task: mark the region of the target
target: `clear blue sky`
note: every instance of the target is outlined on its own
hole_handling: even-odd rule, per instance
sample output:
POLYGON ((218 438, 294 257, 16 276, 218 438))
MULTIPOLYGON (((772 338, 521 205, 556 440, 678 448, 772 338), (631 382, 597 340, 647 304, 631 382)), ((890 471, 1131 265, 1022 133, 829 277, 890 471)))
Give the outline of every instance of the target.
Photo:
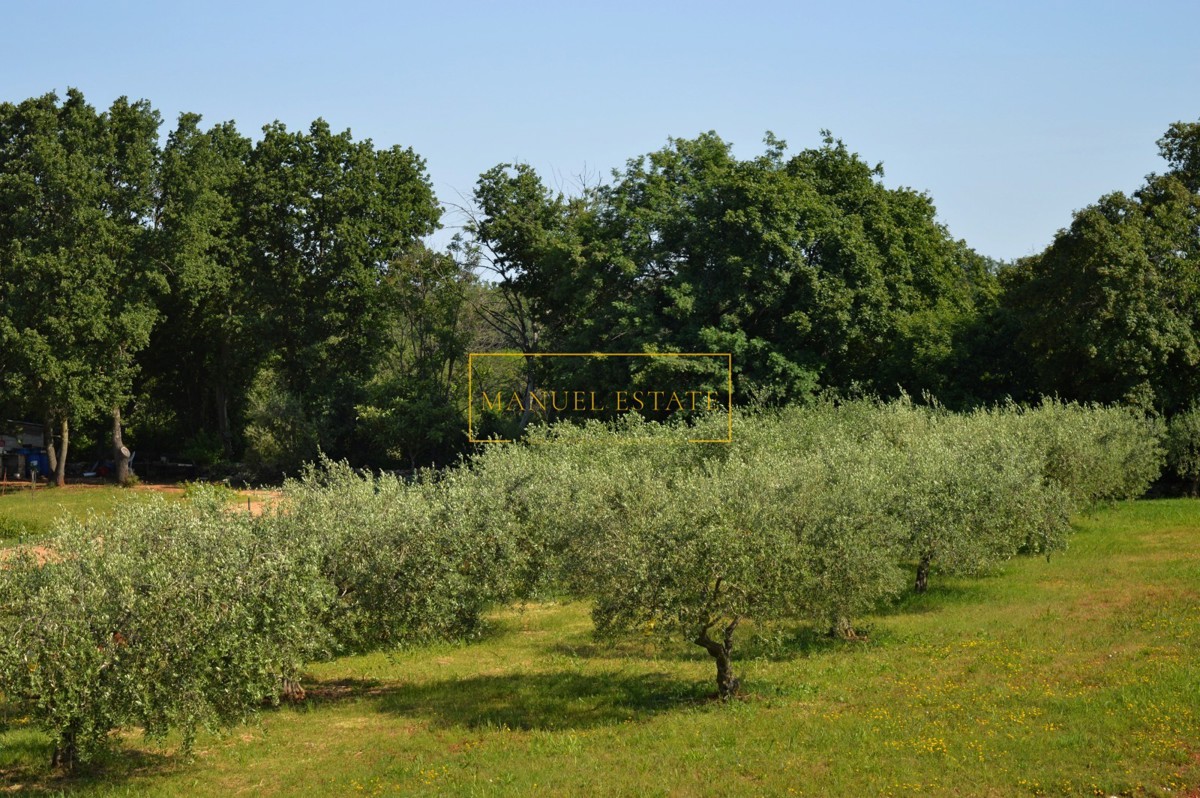
POLYGON ((121 95, 149 99, 171 125, 180 111, 200 112, 209 123, 232 119, 250 136, 274 119, 302 128, 318 116, 382 145, 410 145, 425 158, 439 198, 453 203, 469 193, 480 172, 501 161, 524 160, 567 189, 578 173, 606 174, 629 158, 664 146, 666 139, 715 130, 745 158, 759 152, 763 131, 772 130, 796 149, 816 145, 825 127, 868 161, 884 163, 887 183, 927 190, 952 233, 994 258, 1017 257, 1041 250, 1077 210, 1110 190, 1134 190, 1149 171, 1162 170, 1154 144, 1173 120, 1200 120, 1200 2, 1161 2, 711 3, 601 2, 310 3, 209 0, 203 3, 133 2, 9 2, 0 7, 0 99, 14 101, 75 85, 98 107, 121 95))

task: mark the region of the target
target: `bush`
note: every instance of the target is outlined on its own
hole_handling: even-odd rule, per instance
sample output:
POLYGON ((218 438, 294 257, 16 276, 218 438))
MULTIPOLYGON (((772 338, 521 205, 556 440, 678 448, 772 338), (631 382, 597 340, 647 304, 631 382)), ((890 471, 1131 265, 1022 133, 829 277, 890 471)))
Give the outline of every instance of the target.
POLYGON ((222 440, 217 433, 203 430, 198 430, 184 441, 180 447, 179 455, 183 460, 192 462, 201 467, 209 467, 225 459, 226 454, 222 440))
POLYGON ((1070 496, 1077 509, 1086 510, 1101 502, 1137 498, 1160 476, 1164 460, 1162 441, 1165 431, 1162 421, 1144 416, 1131 409, 1045 400, 1039 407, 1021 414, 1027 434, 1032 436, 1031 445, 1044 456, 1044 478, 1060 485, 1070 496))
POLYGON ((157 498, 126 501, 107 517, 66 522, 45 545, 53 553, 41 559, 19 548, 0 571, 0 689, 29 713, 55 739, 54 763, 70 768, 104 750, 111 731, 123 725, 139 725, 154 739, 178 728, 188 749, 198 728, 229 725, 242 719, 265 700, 275 700, 303 662, 320 651, 323 635, 314 621, 329 598, 309 553, 244 514, 225 513, 216 501, 170 502, 157 498))
POLYGON ((0 540, 11 539, 18 539, 31 533, 26 524, 22 522, 12 518, 0 516, 0 540))
POLYGON ((1170 422, 1167 435, 1168 464, 1180 479, 1190 482, 1190 494, 1195 497, 1200 491, 1200 406, 1194 405, 1187 410, 1178 414, 1170 422))
POLYGON ((392 476, 359 474, 345 464, 324 460, 306 469, 300 479, 286 481, 280 510, 269 518, 279 537, 301 541, 314 552, 321 577, 329 583, 334 599, 321 611, 321 623, 332 635, 339 651, 361 651, 437 638, 463 638, 479 631, 484 610, 493 602, 512 594, 509 573, 519 558, 504 522, 505 508, 492 497, 473 492, 471 472, 451 473, 439 480, 427 472, 411 484, 392 476))

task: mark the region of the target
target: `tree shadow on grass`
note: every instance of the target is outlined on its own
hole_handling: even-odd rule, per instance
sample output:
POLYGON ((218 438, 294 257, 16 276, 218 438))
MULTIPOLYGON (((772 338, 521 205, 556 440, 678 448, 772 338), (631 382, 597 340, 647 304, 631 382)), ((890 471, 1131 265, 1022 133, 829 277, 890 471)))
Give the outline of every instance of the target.
MULTIPOLYGON (((859 636, 854 639, 841 639, 833 637, 825 630, 805 621, 788 620, 770 622, 759 625, 745 624, 739 629, 734 641, 733 657, 735 668, 742 662, 759 659, 782 662, 835 651, 855 651, 892 642, 893 638, 887 631, 865 622, 858 626, 859 636)), ((643 658, 679 662, 695 662, 711 668, 713 660, 703 648, 680 640, 667 641, 632 637, 554 644, 548 648, 554 654, 589 660, 643 658)))
POLYGON ((960 577, 939 577, 936 573, 931 579, 926 592, 918 593, 910 588, 891 604, 879 608, 874 614, 878 616, 919 615, 941 612, 947 608, 964 604, 985 602, 987 594, 987 586, 983 583, 994 575, 983 575, 968 579, 960 577))
POLYGON ((47 737, 29 738, 4 742, 4 756, 0 763, 0 793, 10 792, 22 795, 58 795, 86 792, 100 788, 124 787, 136 794, 136 782, 143 778, 160 776, 175 770, 180 766, 182 760, 169 754, 126 747, 117 742, 111 750, 102 754, 94 761, 78 766, 75 772, 68 774, 50 768, 48 763, 54 746, 47 737))
POLYGON ((664 642, 661 638, 638 635, 630 633, 613 638, 592 636, 577 637, 568 641, 558 641, 547 646, 547 652, 571 658, 620 660, 665 658, 678 660, 699 659, 700 655, 709 657, 702 648, 695 646, 695 652, 689 650, 689 645, 681 642, 664 642))
POLYGON ((747 637, 734 652, 736 657, 746 660, 763 659, 774 662, 783 662, 837 652, 855 653, 871 647, 877 647, 892 642, 892 636, 886 631, 871 623, 861 622, 855 626, 855 638, 840 638, 832 636, 828 630, 819 628, 810 623, 799 623, 769 627, 747 637))
POLYGON ((633 675, 623 672, 589 674, 569 673, 490 675, 390 687, 366 680, 341 680, 311 684, 306 702, 314 708, 341 700, 373 699, 381 712, 426 718, 439 726, 478 729, 543 730, 576 730, 643 720, 665 711, 702 704, 708 700, 707 686, 661 673, 633 675))

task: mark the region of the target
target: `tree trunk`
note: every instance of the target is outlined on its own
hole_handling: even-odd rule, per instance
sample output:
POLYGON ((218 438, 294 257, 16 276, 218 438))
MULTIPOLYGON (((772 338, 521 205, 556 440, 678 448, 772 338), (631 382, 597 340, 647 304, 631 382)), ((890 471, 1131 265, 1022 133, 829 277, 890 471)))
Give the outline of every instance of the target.
POLYGON ((61 767, 64 772, 72 772, 77 764, 77 743, 75 730, 72 728, 65 731, 57 742, 52 753, 51 762, 51 767, 61 767))
POLYGON ((57 474, 57 456, 52 417, 48 417, 44 425, 46 444, 46 448, 48 459, 48 470, 47 479, 49 479, 49 474, 57 474))
MULTIPOLYGON (((221 375, 214 387, 215 401, 219 436, 221 440, 226 460, 232 461, 234 456, 233 437, 229 414, 229 392, 226 387, 225 382, 230 374, 231 348, 228 335, 223 330, 220 339, 220 353, 221 375)), ((232 310, 230 309, 227 316, 232 317, 232 310)))
POLYGON ((114 406, 112 411, 113 421, 112 439, 113 443, 113 455, 117 484, 126 485, 130 479, 130 451, 123 443, 121 418, 119 407, 114 406))
POLYGON ((915 586, 915 592, 920 593, 926 592, 928 585, 928 578, 931 564, 932 554, 925 553, 921 555, 917 568, 915 586))
POLYGON ((829 634, 832 638, 847 640, 856 638, 856 634, 851 619, 845 616, 838 616, 831 625, 829 634))
POLYGON ((525 430, 532 413, 531 404, 531 399, 534 389, 533 373, 534 365, 534 359, 527 354, 525 358, 526 362, 526 376, 523 401, 524 403, 524 409, 519 424, 519 434, 523 434, 525 430))
POLYGON ((223 386, 217 385, 214 391, 214 401, 216 408, 218 427, 218 432, 222 445, 225 458, 232 461, 233 457, 233 439, 228 408, 228 396, 223 386))
POLYGON ((69 423, 68 418, 64 415, 61 420, 58 459, 55 474, 57 486, 61 487, 65 486, 65 475, 69 446, 69 423))
POLYGON ((306 697, 306 692, 301 683, 298 679, 288 678, 284 678, 282 681, 281 698, 286 701, 296 703, 304 701, 306 697))
POLYGON ((719 696, 721 700, 727 700, 736 695, 740 687, 740 680, 733 675, 731 657, 733 633, 738 624, 738 619, 734 619, 725 628, 723 632, 723 640, 719 642, 712 639, 709 634, 710 627, 704 628, 694 642, 707 650, 710 655, 714 658, 717 671, 716 677, 719 696))

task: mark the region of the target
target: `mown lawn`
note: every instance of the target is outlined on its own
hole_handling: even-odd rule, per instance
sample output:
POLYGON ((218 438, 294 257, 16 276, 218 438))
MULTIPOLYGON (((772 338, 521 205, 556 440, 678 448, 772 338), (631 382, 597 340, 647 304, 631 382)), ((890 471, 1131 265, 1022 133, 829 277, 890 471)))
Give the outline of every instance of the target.
POLYGON ((0 784, 21 794, 176 795, 847 795, 1200 795, 1200 500, 1164 500, 1120 504, 1079 522, 1069 551, 1052 559, 1014 560, 1001 574, 978 580, 933 579, 930 591, 867 621, 869 640, 834 644, 801 625, 746 631, 740 653, 748 696, 727 706, 711 701, 713 670, 707 655, 694 645, 660 646, 647 639, 627 640, 614 647, 592 639, 587 605, 548 603, 496 613, 490 634, 477 643, 340 659, 311 666, 305 703, 262 712, 260 722, 202 740, 194 761, 184 761, 172 748, 147 745, 132 731, 99 774, 65 780, 48 774, 49 741, 0 709, 0 784))
MULTIPOLYGON (((76 484, 63 487, 42 486, 32 490, 27 487, 9 488, 0 497, 0 546, 10 545, 39 538, 47 534, 56 520, 65 515, 80 518, 91 512, 102 514, 109 512, 121 501, 151 492, 164 494, 173 499, 185 498, 188 494, 188 486, 160 485, 141 485, 135 488, 124 488, 113 485, 76 484)), ((244 506, 248 499, 255 504, 255 512, 260 511, 262 504, 270 501, 275 491, 240 491, 226 490, 221 493, 232 505, 244 506)))
POLYGON ((91 485, 71 485, 61 488, 42 485, 35 489, 26 487, 14 489, 9 487, 0 498, 0 545, 16 542, 22 538, 35 538, 48 532, 54 521, 64 513, 81 518, 90 510, 101 513, 109 511, 128 490, 113 486, 91 485))

